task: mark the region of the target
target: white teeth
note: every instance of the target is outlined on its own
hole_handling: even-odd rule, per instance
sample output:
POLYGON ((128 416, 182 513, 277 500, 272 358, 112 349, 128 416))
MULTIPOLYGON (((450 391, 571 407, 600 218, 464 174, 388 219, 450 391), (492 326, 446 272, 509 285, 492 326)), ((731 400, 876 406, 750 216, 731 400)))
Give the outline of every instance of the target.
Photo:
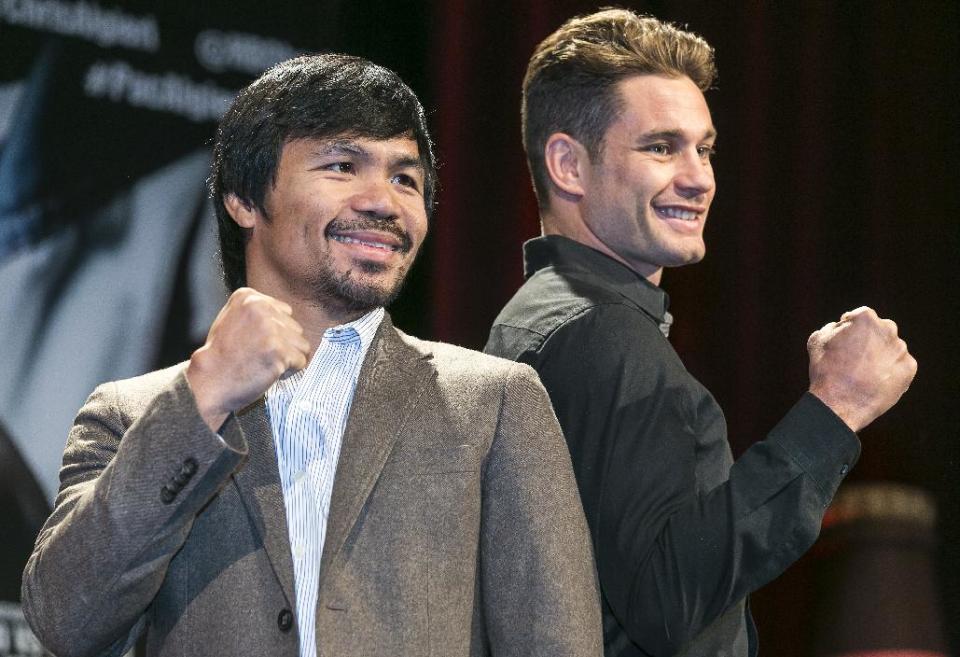
POLYGON ((697 217, 697 213, 689 211, 685 211, 678 208, 670 207, 658 207, 656 209, 659 214, 666 217, 679 219, 688 221, 693 220, 697 217))
POLYGON ((385 244, 365 241, 346 236, 336 235, 331 235, 332 239, 339 242, 347 244, 360 244, 369 247, 392 251, 400 251, 399 247, 385 244))

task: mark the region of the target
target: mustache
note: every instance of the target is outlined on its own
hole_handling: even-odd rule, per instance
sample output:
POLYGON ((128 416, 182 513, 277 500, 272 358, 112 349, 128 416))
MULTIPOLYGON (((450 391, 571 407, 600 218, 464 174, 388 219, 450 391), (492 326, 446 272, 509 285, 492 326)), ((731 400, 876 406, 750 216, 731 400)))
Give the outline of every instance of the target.
POLYGON ((412 249, 413 241, 409 234, 398 225, 396 218, 392 216, 388 217, 373 216, 371 217, 356 217, 346 218, 336 217, 326 226, 325 233, 328 238, 333 233, 345 233, 355 231, 373 230, 388 233, 396 237, 400 242, 399 250, 406 253, 412 249))

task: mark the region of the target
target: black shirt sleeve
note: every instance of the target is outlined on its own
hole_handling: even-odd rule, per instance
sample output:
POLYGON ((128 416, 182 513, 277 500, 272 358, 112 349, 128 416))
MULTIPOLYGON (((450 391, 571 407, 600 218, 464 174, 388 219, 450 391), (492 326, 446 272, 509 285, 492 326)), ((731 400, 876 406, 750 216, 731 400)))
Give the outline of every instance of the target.
POLYGON ((518 356, 535 367, 547 389, 567 439, 595 547, 601 585, 608 604, 632 641, 650 655, 673 654, 733 605, 780 573, 814 543, 825 510, 843 476, 859 455, 859 440, 831 411, 812 395, 805 394, 764 441, 756 443, 733 465, 703 459, 703 432, 720 431, 726 438, 722 415, 711 396, 688 374, 653 322, 637 310, 618 303, 593 307, 556 329, 546 340, 518 356), (724 469, 705 478, 722 482, 708 490, 702 484, 703 467, 724 469))

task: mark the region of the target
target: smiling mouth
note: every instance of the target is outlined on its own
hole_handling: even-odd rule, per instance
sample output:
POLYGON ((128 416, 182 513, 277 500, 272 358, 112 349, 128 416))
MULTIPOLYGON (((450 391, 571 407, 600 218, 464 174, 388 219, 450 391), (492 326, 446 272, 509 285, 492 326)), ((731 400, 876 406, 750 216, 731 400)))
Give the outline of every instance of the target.
POLYGON ((368 247, 396 253, 401 253, 407 250, 403 244, 391 244, 383 242, 371 241, 359 239, 344 235, 336 234, 330 234, 331 239, 344 244, 356 244, 368 247))
POLYGON ((409 234, 393 221, 387 220, 372 222, 366 219, 347 219, 337 218, 326 226, 325 233, 327 238, 348 246, 365 248, 385 253, 407 253, 412 249, 413 243, 409 234))
POLYGON ((665 218, 676 219, 687 221, 694 221, 699 217, 699 213, 695 211, 681 209, 681 208, 671 206, 655 207, 655 210, 658 215, 665 218))

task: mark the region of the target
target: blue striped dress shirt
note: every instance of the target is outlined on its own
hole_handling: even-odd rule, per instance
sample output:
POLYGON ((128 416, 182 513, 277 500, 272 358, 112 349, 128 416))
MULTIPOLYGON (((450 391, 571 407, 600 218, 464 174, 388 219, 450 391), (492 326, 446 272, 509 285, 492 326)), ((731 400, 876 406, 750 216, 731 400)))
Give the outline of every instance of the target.
POLYGON ((296 612, 301 657, 316 657, 316 630, 315 615, 318 591, 319 567, 324 543, 334 478, 343 436, 359 374, 365 355, 384 316, 384 308, 379 308, 350 323, 327 329, 308 367, 276 382, 266 393, 266 403, 274 437, 295 575, 296 612))

